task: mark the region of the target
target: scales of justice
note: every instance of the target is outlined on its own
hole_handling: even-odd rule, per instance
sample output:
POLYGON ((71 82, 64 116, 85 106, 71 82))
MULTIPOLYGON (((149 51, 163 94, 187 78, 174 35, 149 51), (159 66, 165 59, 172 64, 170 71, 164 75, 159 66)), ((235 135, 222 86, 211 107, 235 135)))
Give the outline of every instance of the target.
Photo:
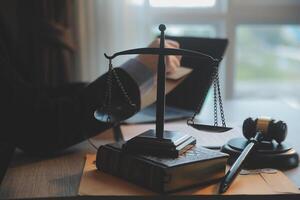
MULTIPOLYGON (((165 89, 166 75, 165 56, 170 55, 177 55, 197 58, 202 59, 209 59, 213 66, 218 66, 221 60, 200 52, 184 49, 164 48, 166 26, 162 24, 159 25, 160 35, 160 48, 140 48, 122 51, 109 56, 105 54, 105 56, 109 61, 109 70, 107 76, 107 91, 104 102, 94 113, 95 118, 100 121, 105 123, 109 123, 113 125, 117 125, 121 121, 131 116, 125 112, 128 111, 133 111, 127 113, 135 113, 138 109, 131 99, 112 65, 112 60, 118 56, 125 55, 137 54, 158 55, 157 78, 157 90, 156 113, 156 130, 150 129, 127 141, 123 146, 123 150, 135 153, 140 153, 175 158, 195 146, 196 142, 195 138, 187 134, 175 131, 164 130, 165 98, 165 89), (119 105, 112 105, 112 83, 113 77, 115 80, 126 100, 119 105)), ((200 111, 200 106, 196 110, 193 116, 186 123, 196 129, 217 132, 224 132, 231 129, 230 127, 226 127, 220 91, 218 76, 218 67, 216 67, 215 74, 213 77, 214 89, 215 122, 213 126, 204 124, 199 124, 193 121, 195 117, 200 111), (217 98, 219 99, 220 109, 222 121, 222 126, 218 126, 216 114, 217 98)))

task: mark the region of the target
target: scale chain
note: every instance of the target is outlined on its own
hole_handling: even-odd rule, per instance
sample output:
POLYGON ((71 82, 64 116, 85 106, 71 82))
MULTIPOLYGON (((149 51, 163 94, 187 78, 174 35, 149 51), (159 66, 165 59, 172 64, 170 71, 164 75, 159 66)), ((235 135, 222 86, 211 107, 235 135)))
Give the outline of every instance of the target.
POLYGON ((215 78, 213 82, 213 87, 214 93, 213 91, 214 98, 213 96, 214 100, 214 126, 218 126, 218 115, 217 100, 218 102, 217 95, 218 95, 217 92, 217 79, 215 78))
MULTIPOLYGON (((214 108, 214 126, 218 126, 218 101, 219 103, 219 107, 221 118, 223 128, 224 127, 226 127, 225 115, 224 112, 222 98, 220 88, 219 78, 217 66, 216 65, 216 69, 213 79, 212 83, 213 82, 214 108)), ((203 100, 197 107, 193 115, 189 120, 188 118, 188 123, 194 123, 194 120, 196 116, 200 113, 201 105, 203 104, 203 100)))
POLYGON ((220 111, 222 123, 223 127, 226 127, 226 123, 225 116, 223 108, 223 105, 221 95, 220 88, 219 79, 217 83, 218 91, 219 101, 220 111))
POLYGON ((136 105, 134 104, 122 83, 117 73, 113 67, 112 63, 112 59, 109 59, 109 67, 106 80, 107 86, 107 90, 105 94, 104 101, 102 105, 102 109, 106 107, 108 108, 107 111, 109 113, 107 113, 109 117, 107 118, 107 122, 109 123, 111 119, 110 117, 111 113, 112 93, 113 81, 113 77, 114 77, 120 89, 126 100, 130 105, 131 106, 135 108, 133 109, 136 109, 136 105))
POLYGON ((108 81, 108 102, 109 106, 111 106, 112 90, 112 72, 113 68, 111 60, 109 60, 109 66, 108 81))
POLYGON ((134 104, 129 96, 129 95, 126 90, 121 81, 119 77, 114 69, 112 69, 113 73, 118 85, 120 88, 127 101, 130 105, 135 107, 135 104, 134 104))
MULTIPOLYGON (((222 99, 221 94, 219 79, 218 71, 216 71, 215 78, 214 87, 216 87, 216 92, 218 93, 214 94, 214 96, 215 100, 216 98, 215 103, 218 97, 219 104, 219 107, 221 118, 223 128, 224 127, 226 127, 225 115, 224 112, 222 99)), ((217 104, 215 104, 215 112, 218 112, 216 111, 217 109, 217 104)), ((215 120, 217 119, 216 117, 215 120)), ((216 121, 215 122, 216 124, 216 121)))
POLYGON ((105 102, 107 98, 107 102, 104 103, 104 106, 107 106, 109 108, 108 111, 109 112, 108 115, 107 122, 109 123, 111 120, 110 114, 111 115, 110 111, 111 107, 112 91, 112 70, 113 68, 111 60, 109 60, 109 70, 107 76, 107 86, 108 88, 105 99, 105 102))

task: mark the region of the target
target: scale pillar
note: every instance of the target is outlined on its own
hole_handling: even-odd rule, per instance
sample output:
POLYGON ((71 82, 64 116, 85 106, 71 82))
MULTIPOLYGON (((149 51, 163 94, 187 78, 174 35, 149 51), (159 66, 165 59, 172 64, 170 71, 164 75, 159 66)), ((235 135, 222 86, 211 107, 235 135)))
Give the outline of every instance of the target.
MULTIPOLYGON (((165 80, 166 72, 165 59, 165 55, 164 55, 160 53, 158 59, 158 67, 157 71, 158 75, 157 80, 157 87, 158 85, 157 91, 157 95, 156 114, 156 137, 162 139, 163 139, 164 135, 164 124, 165 104, 165 80)), ((160 50, 164 49, 165 45, 165 36, 164 32, 166 29, 165 25, 161 24, 159 27, 160 32, 161 30, 160 41, 160 50)))

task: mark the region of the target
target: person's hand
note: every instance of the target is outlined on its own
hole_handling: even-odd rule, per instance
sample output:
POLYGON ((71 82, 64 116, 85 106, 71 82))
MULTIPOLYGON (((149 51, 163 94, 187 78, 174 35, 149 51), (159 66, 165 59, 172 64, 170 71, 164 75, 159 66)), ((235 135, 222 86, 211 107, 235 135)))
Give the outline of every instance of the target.
MULTIPOLYGON (((155 73, 157 72, 158 55, 138 55, 137 58, 137 60, 141 62, 143 64, 148 67, 155 73)), ((168 73, 172 73, 176 71, 178 67, 180 67, 181 56, 169 55, 170 56, 165 56, 166 72, 168 73)), ((165 48, 179 48, 180 46, 178 42, 171 40, 165 40, 165 48)), ((157 39, 153 41, 148 47, 153 48, 158 48, 160 44, 160 39, 157 39)))

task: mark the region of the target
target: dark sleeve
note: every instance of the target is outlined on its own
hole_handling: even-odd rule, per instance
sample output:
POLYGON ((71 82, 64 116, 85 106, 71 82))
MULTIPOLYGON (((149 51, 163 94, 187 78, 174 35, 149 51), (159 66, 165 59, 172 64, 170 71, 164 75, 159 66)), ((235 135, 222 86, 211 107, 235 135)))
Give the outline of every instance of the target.
MULTIPOLYGON (((2 58, 0 75, 2 95, 0 104, 2 112, 1 124, 5 124, 0 133, 1 139, 14 144, 25 151, 32 153, 52 153, 63 149, 80 142, 87 138, 95 135, 110 127, 109 125, 96 121, 94 117, 94 112, 103 102, 106 90, 106 74, 86 86, 80 87, 74 92, 58 95, 52 92, 53 90, 41 87, 37 88, 23 81, 6 59, 3 59, 3 50, 2 52, 2 58)), ((122 82, 126 87, 127 91, 135 104, 140 108, 140 95, 138 86, 128 73, 118 67, 116 70, 122 82)), ((118 100, 116 103, 124 101, 124 98, 116 84, 114 84, 113 93, 113 98, 118 100)))

